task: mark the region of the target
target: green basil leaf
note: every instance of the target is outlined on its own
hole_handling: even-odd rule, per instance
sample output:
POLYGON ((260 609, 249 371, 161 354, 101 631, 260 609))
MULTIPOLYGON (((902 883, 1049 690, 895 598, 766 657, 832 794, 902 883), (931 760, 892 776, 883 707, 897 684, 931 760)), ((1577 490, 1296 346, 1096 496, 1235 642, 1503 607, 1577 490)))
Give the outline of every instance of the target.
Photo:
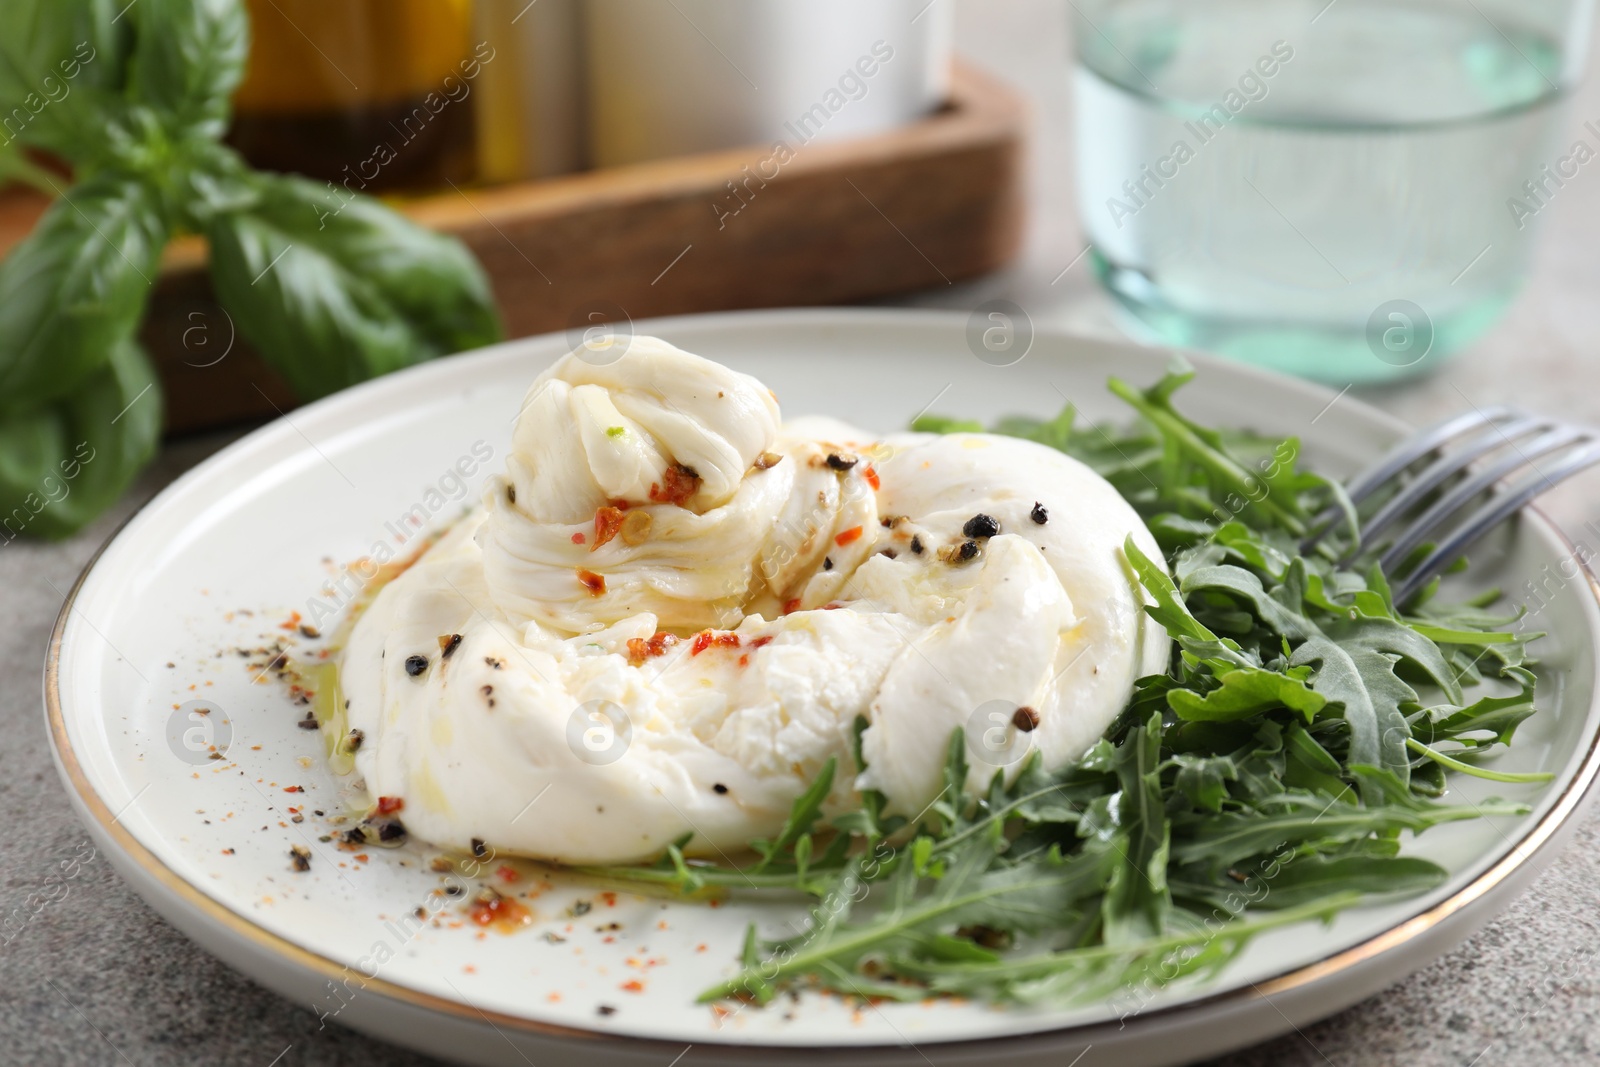
POLYGON ((153 192, 141 180, 109 170, 87 180, 49 208, 31 236, 15 248, 0 266, 0 412, 22 412, 74 392, 137 329, 168 233, 153 192))
POLYGON ((243 334, 285 376, 303 399, 312 399, 417 362, 493 343, 501 338, 500 324, 483 270, 461 243, 415 224, 373 200, 359 196, 341 200, 329 187, 300 179, 260 175, 255 181, 259 194, 254 206, 213 216, 205 227, 211 242, 213 278, 220 298, 243 334))
POLYGON ((108 361, 69 398, 31 412, 0 417, 0 545, 22 534, 55 539, 75 533, 113 503, 156 453, 162 426, 162 403, 154 369, 136 343, 126 339, 111 352, 108 361))
POLYGON ((131 36, 130 21, 118 17, 125 3, 114 0, 7 0, 0 4, 0 145, 16 140, 50 150, 74 162, 98 161, 105 152, 107 117, 121 113, 119 96, 125 77, 125 62, 131 36))
POLYGON ((243 77, 250 44, 249 22, 243 4, 236 0, 143 0, 129 11, 137 26, 137 41, 131 64, 129 90, 133 101, 157 110, 163 123, 176 133, 219 139, 227 130, 232 96, 243 77))

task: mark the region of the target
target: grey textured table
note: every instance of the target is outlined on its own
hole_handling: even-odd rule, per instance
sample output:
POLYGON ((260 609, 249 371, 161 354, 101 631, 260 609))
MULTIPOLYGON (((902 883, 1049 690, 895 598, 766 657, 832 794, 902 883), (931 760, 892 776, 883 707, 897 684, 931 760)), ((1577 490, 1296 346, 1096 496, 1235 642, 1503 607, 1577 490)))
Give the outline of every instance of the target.
MULTIPOLYGON (((271 995, 194 946, 153 914, 99 858, 80 864, 65 882, 45 881, 87 841, 56 778, 40 711, 40 668, 49 631, 64 593, 96 547, 137 504, 222 443, 217 437, 172 446, 115 512, 65 544, 0 543, 0 582, 9 622, 0 635, 0 886, 0 1006, 0 1064, 93 1064, 404 1065, 434 1062, 331 1025, 321 1031, 313 1011, 271 995)), ((1392 989, 1305 1031, 1217 1061, 1230 1067, 1405 1064, 1409 1067, 1588 1064, 1600 1061, 1600 860, 1600 815, 1593 815, 1549 871, 1501 917, 1455 952, 1392 989)), ((1585 170, 1540 216, 1547 229, 1534 280, 1504 322, 1474 348, 1430 378, 1363 397, 1419 422, 1473 403, 1509 400, 1532 409, 1600 423, 1593 343, 1600 317, 1593 294, 1600 291, 1600 178, 1585 170)), ((1022 303, 1038 324, 1114 334, 1107 310, 1081 263, 1061 274, 1083 247, 1072 208, 1066 5, 1042 0, 967 0, 961 8, 959 42, 968 54, 1026 88, 1035 103, 1034 215, 1024 256, 1015 267, 981 282, 908 299, 907 304, 969 308, 994 295, 1022 303)), ((1600 519, 1599 477, 1561 489, 1547 507, 1570 530, 1600 519)), ((1581 90, 1570 125, 1600 116, 1600 82, 1581 90)))

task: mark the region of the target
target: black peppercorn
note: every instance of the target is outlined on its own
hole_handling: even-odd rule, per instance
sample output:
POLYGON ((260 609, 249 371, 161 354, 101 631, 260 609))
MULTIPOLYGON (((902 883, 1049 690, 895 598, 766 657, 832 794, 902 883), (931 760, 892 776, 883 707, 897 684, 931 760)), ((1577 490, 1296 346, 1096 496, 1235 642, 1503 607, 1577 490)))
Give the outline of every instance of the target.
POLYGON ((411 655, 406 660, 404 666, 408 676, 416 677, 424 673, 428 668, 428 659, 421 655, 411 655))
POLYGON ((827 465, 835 471, 847 471, 853 468, 859 462, 858 457, 836 453, 830 453, 827 458, 827 465))
POLYGON ((1041 525, 1047 524, 1049 517, 1049 512, 1041 502, 1035 502, 1030 513, 1030 517, 1034 523, 1041 525))
POLYGON ((979 547, 975 540, 966 540, 960 546, 956 554, 958 559, 963 562, 969 561, 975 558, 979 551, 979 547))
POLYGON ((980 513, 970 518, 963 526, 963 534, 969 538, 987 538, 995 536, 1000 532, 999 522, 994 518, 986 514, 980 513))
POLYGON ((913 554, 919 555, 924 552, 924 546, 919 535, 914 535, 910 543, 910 547, 913 554))

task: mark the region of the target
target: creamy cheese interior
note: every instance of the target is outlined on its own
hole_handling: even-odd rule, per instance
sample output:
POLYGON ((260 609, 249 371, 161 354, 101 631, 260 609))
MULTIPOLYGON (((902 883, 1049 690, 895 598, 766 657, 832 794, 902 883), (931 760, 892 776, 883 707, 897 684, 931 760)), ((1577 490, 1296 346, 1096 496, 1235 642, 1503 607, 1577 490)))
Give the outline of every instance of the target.
POLYGON ((914 817, 936 798, 951 731, 965 728, 974 789, 1036 747, 1051 767, 1081 756, 1125 705, 1136 677, 1165 669, 1168 639, 1147 617, 1120 547, 1129 534, 1154 559, 1160 554, 1139 517, 1108 483, 1072 458, 1031 442, 983 434, 874 436, 823 418, 781 424, 777 400, 761 382, 652 338, 636 338, 620 353, 580 349, 536 379, 521 409, 504 475, 492 480, 483 504, 380 592, 353 628, 340 666, 349 726, 363 735, 354 761, 372 796, 399 798, 408 831, 440 846, 467 849, 475 839, 507 852, 574 864, 644 861, 690 833, 690 854, 728 852, 779 829, 791 805, 830 757, 840 761, 829 811, 849 810, 865 787, 884 791, 895 811, 914 817), (856 717, 865 717, 863 772, 850 755, 856 717))

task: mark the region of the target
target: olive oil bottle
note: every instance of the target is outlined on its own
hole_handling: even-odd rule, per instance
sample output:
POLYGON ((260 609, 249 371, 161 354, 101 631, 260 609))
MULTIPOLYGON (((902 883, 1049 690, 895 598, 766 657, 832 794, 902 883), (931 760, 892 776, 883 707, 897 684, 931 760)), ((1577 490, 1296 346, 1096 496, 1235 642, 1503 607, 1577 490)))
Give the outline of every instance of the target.
POLYGON ((475 177, 474 83, 496 50, 472 40, 473 0, 249 0, 253 41, 247 74, 235 98, 235 121, 228 140, 253 164, 264 169, 298 173, 338 183, 358 192, 424 191, 475 177))

